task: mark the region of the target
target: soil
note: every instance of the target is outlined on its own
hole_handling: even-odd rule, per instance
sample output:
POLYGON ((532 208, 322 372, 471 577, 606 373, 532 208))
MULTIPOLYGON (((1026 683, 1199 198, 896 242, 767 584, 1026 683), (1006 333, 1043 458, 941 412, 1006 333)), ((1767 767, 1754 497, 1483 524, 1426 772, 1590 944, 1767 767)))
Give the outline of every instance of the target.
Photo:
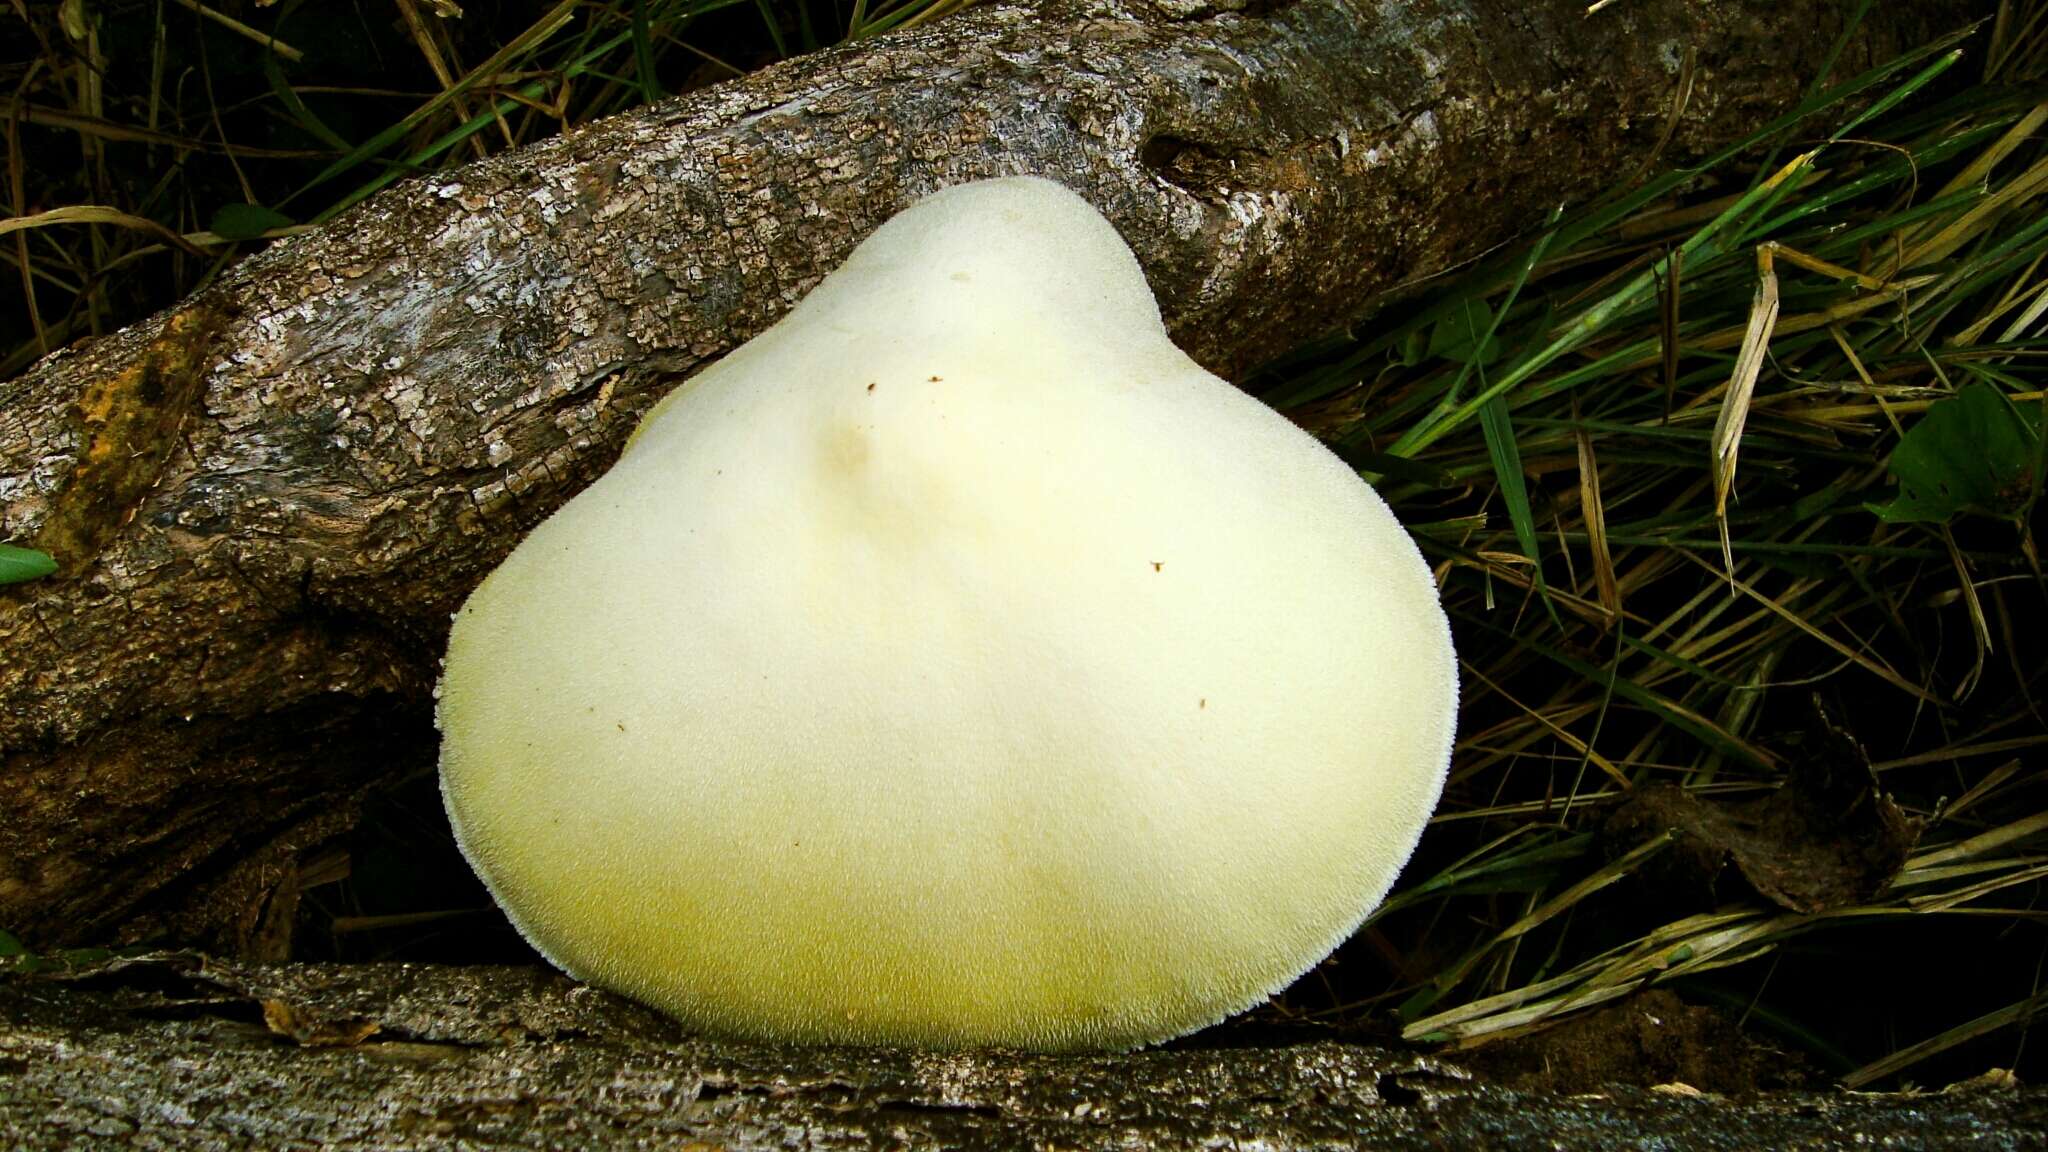
POLYGON ((1616 1084, 1650 1088, 1679 1086, 1723 1095, 1747 1095, 1760 1091, 1811 1086, 1811 1077, 1800 1056, 1774 1049, 1744 1030, 1731 1015, 1716 1008, 1687 1004, 1671 991, 1656 988, 1610 1008, 1587 1014, 1559 1026, 1465 1052, 1446 1053, 1447 1058, 1506 1087, 1529 1091, 1576 1093, 1616 1084))

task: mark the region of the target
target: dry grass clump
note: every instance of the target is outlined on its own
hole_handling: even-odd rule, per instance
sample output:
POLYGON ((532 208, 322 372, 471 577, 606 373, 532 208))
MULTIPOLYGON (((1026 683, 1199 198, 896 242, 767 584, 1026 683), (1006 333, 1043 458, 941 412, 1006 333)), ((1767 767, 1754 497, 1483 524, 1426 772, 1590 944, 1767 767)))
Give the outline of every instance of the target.
POLYGON ((1418 862, 1366 932, 1332 971, 1295 991, 1284 1010, 1339 1021, 1393 1010, 1407 1039, 1465 1049, 1538 1030, 1652 984, 1727 1004, 1855 1085, 1880 1083, 1927 1058, 2003 1028, 2004 1038, 1963 1054, 1983 1064, 2018 1059, 2041 993, 2047 727, 2041 710, 2048 597, 2037 548, 2048 374, 2048 149, 2043 149, 2043 5, 2006 4, 1998 21, 1826 89, 1725 153, 1533 223, 1525 242, 1408 300, 1376 335, 1318 346, 1270 372, 1260 390, 1376 477, 1437 566, 1461 646, 1467 696, 1450 789, 1418 862), (1797 888, 1840 879, 1834 896, 1801 896, 1797 888), (1825 876, 1861 856, 1862 878, 1825 876))

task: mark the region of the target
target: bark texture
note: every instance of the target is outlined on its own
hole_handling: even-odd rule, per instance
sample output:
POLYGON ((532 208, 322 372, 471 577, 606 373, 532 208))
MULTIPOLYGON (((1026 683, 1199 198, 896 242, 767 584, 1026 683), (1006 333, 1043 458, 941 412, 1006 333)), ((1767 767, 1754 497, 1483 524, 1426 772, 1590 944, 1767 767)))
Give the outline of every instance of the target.
MULTIPOLYGON (((923 30, 808 57, 376 197, 327 227, 248 258, 202 296, 95 344, 58 352, 0 391, 0 536, 45 548, 63 565, 58 577, 0 592, 0 924, 38 945, 170 936, 260 957, 283 952, 304 852, 346 826, 365 788, 432 763, 431 691, 449 614, 521 534, 607 467, 638 414, 668 389, 774 321, 879 222, 931 189, 1021 171, 1059 178, 1104 209, 1137 250, 1182 346, 1224 376, 1362 315, 1378 293, 1480 252, 1547 211, 1635 172, 1670 126, 1674 157, 1726 143, 1794 103, 1854 7, 1829 0, 1632 0, 1589 18, 1582 0, 1049 0, 976 9, 923 30), (1676 126, 1669 118, 1688 54, 1697 76, 1676 126)), ((1836 66, 1844 74, 1964 22, 1971 3, 1878 4, 1836 66)))
POLYGON ((1274 1048, 1176 1049, 1091 1057, 752 1047, 697 1038, 637 1005, 532 969, 399 966, 243 967, 172 956, 111 964, 57 981, 0 978, 0 1144, 10 1148, 661 1148, 694 1150, 886 1148, 1375 1149, 1710 1150, 1872 1148, 2019 1150, 2048 1145, 2048 1090, 1998 1087, 1915 1096, 1801 1093, 1728 1100, 1683 1089, 1611 1088, 1563 1098, 1505 1091, 1435 1059, 1328 1042, 1274 1048))

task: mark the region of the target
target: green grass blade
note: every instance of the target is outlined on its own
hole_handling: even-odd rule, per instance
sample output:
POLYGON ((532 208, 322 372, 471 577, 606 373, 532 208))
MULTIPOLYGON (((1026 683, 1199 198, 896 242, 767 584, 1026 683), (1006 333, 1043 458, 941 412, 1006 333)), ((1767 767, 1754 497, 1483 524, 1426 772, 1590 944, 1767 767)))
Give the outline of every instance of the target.
POLYGON ((648 11, 649 0, 632 0, 631 33, 635 65, 635 79, 642 102, 651 104, 664 98, 665 94, 660 84, 655 65, 651 27, 648 11))
POLYGON ((1550 599, 1545 581, 1533 513, 1529 501, 1519 448, 1504 396, 1497 396, 1481 408, 1480 419, 1490 460, 1518 543, 1530 563, 1533 583, 1553 621, 1562 630, 1563 626, 1550 599))

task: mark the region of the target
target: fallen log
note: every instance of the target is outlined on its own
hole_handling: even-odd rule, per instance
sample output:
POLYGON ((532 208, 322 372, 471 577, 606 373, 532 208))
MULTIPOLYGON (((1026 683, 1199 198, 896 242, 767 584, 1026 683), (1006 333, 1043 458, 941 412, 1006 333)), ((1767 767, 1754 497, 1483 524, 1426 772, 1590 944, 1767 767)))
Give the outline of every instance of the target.
MULTIPOLYGON (((315 232, 272 245, 178 307, 97 342, 56 352, 0 391, 0 535, 54 554, 58 575, 0 591, 0 924, 36 945, 161 938, 269 958, 286 955, 305 854, 350 826, 364 791, 432 764, 431 694, 449 613, 525 531, 606 467, 639 414, 665 391, 772 322, 880 221, 929 190, 972 178, 1029 171, 1063 180, 1104 209, 1139 253, 1178 341, 1224 376, 1362 316, 1380 294, 1482 252, 1548 211, 1636 173, 1660 147, 1679 160, 1722 146, 1794 104, 1843 31, 1848 7, 1825 0, 1633 0, 1589 16, 1580 0, 1362 3, 1339 0, 1047 0, 982 9, 905 34, 820 53, 384 193, 315 232)), ((1835 62, 1844 75, 1964 22, 1973 4, 1878 5, 1835 62)))
POLYGON ((834 1148, 1432 1149, 1807 1148, 2025 1149, 2048 1143, 2048 1092, 1991 1075, 1969 1090, 1917 1095, 1788 1092, 1727 1099, 1676 1083, 1651 1088, 1590 1085, 1571 1097, 1508 1091, 1436 1058, 1333 1042, 1218 1048, 1182 1047, 1090 1056, 762 1047, 706 1040, 635 1004, 536 969, 399 965, 244 966, 173 954, 95 965, 56 979, 0 976, 0 1144, 10 1148, 524 1148, 662 1147, 679 1149, 834 1148))

